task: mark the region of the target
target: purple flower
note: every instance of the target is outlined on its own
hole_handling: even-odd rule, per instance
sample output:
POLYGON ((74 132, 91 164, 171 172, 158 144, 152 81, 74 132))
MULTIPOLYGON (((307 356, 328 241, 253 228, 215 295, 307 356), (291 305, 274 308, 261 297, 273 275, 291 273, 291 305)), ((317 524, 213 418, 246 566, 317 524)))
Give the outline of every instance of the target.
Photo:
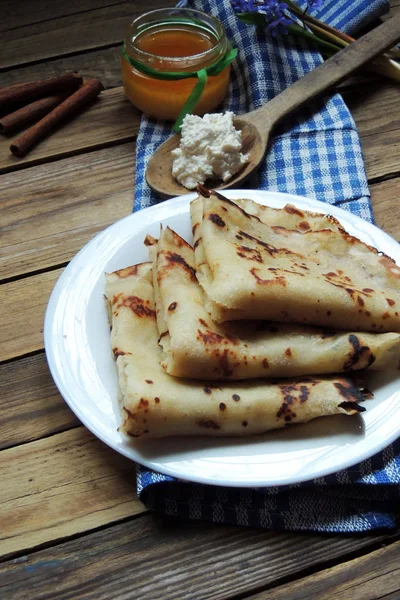
POLYGON ((270 21, 267 27, 266 31, 271 33, 275 38, 279 34, 284 34, 285 36, 288 32, 287 28, 293 21, 283 15, 275 20, 270 21))
POLYGON ((266 15, 267 23, 267 27, 266 31, 271 33, 275 37, 279 34, 287 34, 288 30, 287 28, 293 21, 285 13, 288 7, 286 3, 280 2, 276 0, 264 0, 264 8, 266 15))
POLYGON ((287 34, 288 30, 287 27, 294 22, 287 13, 288 6, 286 3, 275 0, 232 0, 232 6, 235 11, 241 13, 257 13, 265 19, 266 31, 271 33, 274 37, 280 34, 287 34))
MULTIPOLYGON (((283 3, 276 0, 231 0, 231 3, 234 10, 238 12, 261 12, 266 15, 268 19, 270 16, 279 18, 283 15, 283 11, 288 8, 286 3, 283 3)), ((320 0, 314 0, 318 2, 320 0)))
POLYGON ((257 12, 257 7, 255 4, 255 0, 232 0, 231 4, 232 4, 233 9, 237 12, 245 13, 246 12, 257 12))
POLYGON ((276 0, 263 0, 264 7, 265 8, 268 15, 268 11, 273 15, 279 18, 283 15, 283 11, 287 9, 288 7, 286 3, 283 3, 276 0))

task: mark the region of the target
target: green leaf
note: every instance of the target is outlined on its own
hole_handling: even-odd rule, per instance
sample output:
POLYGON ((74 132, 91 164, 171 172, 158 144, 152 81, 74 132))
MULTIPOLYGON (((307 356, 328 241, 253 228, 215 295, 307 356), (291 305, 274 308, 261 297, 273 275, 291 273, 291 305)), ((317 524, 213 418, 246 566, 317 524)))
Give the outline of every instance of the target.
POLYGON ((258 13, 252 13, 248 12, 250 13, 237 13, 236 15, 239 20, 245 23, 262 27, 266 25, 266 18, 264 14, 258 13))
POLYGON ((296 24, 288 25, 288 30, 295 35, 300 36, 313 42, 316 46, 322 50, 326 50, 332 54, 338 52, 341 48, 330 42, 328 42, 318 36, 312 32, 296 24))

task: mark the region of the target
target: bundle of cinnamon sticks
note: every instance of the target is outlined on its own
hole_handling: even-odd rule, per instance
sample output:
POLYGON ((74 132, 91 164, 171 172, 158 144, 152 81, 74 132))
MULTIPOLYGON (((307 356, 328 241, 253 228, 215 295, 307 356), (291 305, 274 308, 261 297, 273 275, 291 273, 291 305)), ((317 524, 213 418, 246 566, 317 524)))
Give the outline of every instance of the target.
POLYGON ((81 74, 74 72, 70 72, 50 79, 14 85, 0 89, 0 133, 8 134, 31 123, 35 123, 10 144, 10 150, 13 154, 20 157, 25 155, 32 147, 58 127, 64 121, 77 113, 85 106, 97 97, 104 88, 98 79, 89 79, 84 82, 81 74))

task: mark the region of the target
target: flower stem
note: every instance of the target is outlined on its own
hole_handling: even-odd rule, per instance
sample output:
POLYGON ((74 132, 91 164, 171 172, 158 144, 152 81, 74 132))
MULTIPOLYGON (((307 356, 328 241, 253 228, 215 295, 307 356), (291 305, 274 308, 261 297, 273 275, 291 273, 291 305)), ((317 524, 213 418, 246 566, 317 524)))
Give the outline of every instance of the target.
POLYGON ((319 26, 312 23, 307 23, 307 27, 317 35, 320 37, 323 36, 327 39, 333 42, 337 47, 342 48, 347 46, 352 42, 345 41, 337 35, 333 34, 329 31, 325 30, 319 26))
POLYGON ((311 41, 320 48, 325 50, 329 52, 329 54, 335 53, 339 51, 340 47, 325 40, 297 24, 294 23, 288 26, 289 32, 307 39, 311 41))
MULTIPOLYGON (((321 44, 320 39, 328 44, 327 40, 334 43, 330 45, 336 47, 336 51, 351 44, 355 39, 341 31, 334 28, 308 14, 306 14, 291 0, 286 0, 289 10, 303 21, 304 26, 309 28, 317 38, 316 43, 325 55, 327 50, 330 56, 333 53, 331 49, 321 44)), ((400 66, 393 58, 397 58, 400 55, 398 49, 394 49, 387 54, 384 54, 376 58, 373 62, 368 65, 368 69, 390 78, 397 82, 400 82, 400 66), (393 59, 389 54, 392 53, 393 59)), ((303 33, 303 37, 307 37, 303 33)))
POLYGON ((329 32, 331 34, 335 37, 340 39, 348 43, 355 41, 354 39, 343 32, 332 27, 312 16, 308 14, 304 14, 302 10, 298 7, 296 3, 290 0, 287 1, 288 6, 293 13, 301 19, 305 21, 308 25, 313 24, 317 26, 325 32, 329 32))

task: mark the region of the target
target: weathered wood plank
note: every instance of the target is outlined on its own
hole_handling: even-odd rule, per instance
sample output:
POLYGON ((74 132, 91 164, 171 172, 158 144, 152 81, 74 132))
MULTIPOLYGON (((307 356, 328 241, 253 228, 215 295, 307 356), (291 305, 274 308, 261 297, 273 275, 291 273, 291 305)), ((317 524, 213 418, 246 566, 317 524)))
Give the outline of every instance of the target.
MULTIPOLYGON (((0 325, 3 335, 3 342, 0 352, 0 360, 4 360, 32 352, 43 347, 42 331, 45 308, 51 291, 62 270, 52 271, 8 283, 3 286, 3 293, 0 299, 0 325), (14 315, 11 320, 9 315, 14 315)), ((400 239, 400 221, 399 209, 393 203, 393 193, 397 193, 400 183, 400 178, 378 184, 373 188, 375 213, 378 225, 388 227, 390 232, 396 239, 400 239)), ((60 246, 64 243, 69 231, 67 226, 60 241, 60 246)), ((64 252, 73 252, 77 249, 74 241, 64 252)), ((57 249, 52 257, 58 258, 59 254, 57 249)), ((34 238, 35 230, 32 230, 31 239, 34 238)), ((74 213, 67 215, 72 218, 74 213)), ((49 239, 54 244, 54 239, 49 239)), ((57 232, 53 235, 57 238, 57 232)))
POLYGON ((75 55, 67 56, 49 61, 14 67, 7 71, 1 72, 1 86, 6 86, 18 83, 24 83, 28 81, 44 79, 52 77, 68 71, 79 71, 83 76, 88 78, 93 77, 98 78, 106 89, 116 87, 122 85, 122 80, 120 62, 121 50, 119 44, 117 47, 105 48, 97 50, 88 51, 84 53, 75 55))
POLYGON ((18 281, 7 283, 2 286, 2 293, 0 297, 0 329, 2 333, 2 343, 0 347, 0 361, 6 360, 32 352, 43 348, 43 323, 45 311, 50 294, 63 269, 58 269, 53 271, 26 278, 18 281))
POLYGON ((142 512, 145 508, 136 498, 134 464, 100 442, 83 427, 75 429, 0 452, 2 480, 0 488, 0 555, 4 556, 23 550, 31 549, 46 542, 90 530, 142 512))
POLYGON ((375 184, 371 186, 371 199, 375 217, 376 225, 382 229, 397 240, 400 241, 400 202, 395 200, 400 197, 400 177, 375 184))
POLYGON ((68 71, 78 71, 85 77, 95 77, 101 80, 102 84, 106 89, 116 87, 122 85, 121 67, 120 66, 121 49, 119 45, 118 46, 88 51, 81 54, 73 55, 42 62, 26 65, 21 65, 1 73, 1 87, 24 82, 49 78, 68 71))
MULTIPOLYGON (((120 46, 91 50, 82 54, 67 56, 49 61, 19 66, 3 72, 1 76, 1 85, 5 86, 28 81, 53 77, 67 71, 80 71, 85 78, 94 77, 99 78, 106 89, 121 86, 122 82, 120 63, 120 46)), ((374 73, 365 72, 347 80, 340 86, 341 90, 351 87, 368 86, 372 83, 385 84, 387 80, 374 73)))
POLYGON ((2 45, 3 51, 0 57, 0 69, 8 69, 14 66, 62 56, 70 54, 122 43, 126 28, 135 17, 146 11, 174 5, 174 0, 149 0, 134 3, 130 2, 120 2, 106 6, 95 7, 91 10, 49 19, 24 26, 3 30, 2 35, 2 45))
POLYGON ((361 135, 364 140, 369 136, 390 131, 395 131, 400 129, 400 116, 397 109, 400 95, 398 84, 387 81, 383 84, 381 80, 380 82, 344 91, 342 95, 352 114, 356 122, 361 135))
POLYGON ((388 174, 399 173, 400 169, 400 116, 397 108, 399 101, 399 90, 398 85, 387 82, 380 82, 360 89, 354 88, 345 92, 343 96, 356 122, 361 139, 368 177, 370 179, 384 176, 388 174))
MULTIPOLYGON (((87 110, 54 133, 35 148, 24 158, 17 158, 9 153, 10 137, 3 136, 0 140, 0 173, 18 169, 22 166, 34 164, 50 159, 58 158, 86 150, 133 140, 136 136, 140 120, 140 113, 128 101, 124 96, 122 87, 102 92, 100 100, 87 110)), ((385 83, 347 90, 344 97, 355 119, 360 135, 365 156, 368 178, 372 179, 399 172, 400 160, 400 119, 397 108, 398 96, 398 88, 395 84, 385 83)))
POLYGON ((249 597, 248 600, 350 600, 361 600, 398 599, 400 595, 400 542, 395 542, 389 546, 375 551, 363 556, 307 577, 249 597))
MULTIPOLYGON (((1 30, 3 34, 4 49, 0 61, 0 68, 8 68, 36 61, 101 47, 122 41, 126 25, 137 15, 142 12, 175 4, 175 0, 152 0, 136 2, 97 1, 95 5, 87 0, 83 3, 79 3, 75 0, 71 3, 30 1, 26 10, 9 0, 3 4, 1 30)), ((395 0, 391 14, 395 14, 397 5, 395 0)))
POLYGON ((65 0, 30 0, 29 2, 19 3, 12 0, 0 0, 0 9, 2 16, 0 24, 0 31, 5 31, 24 27, 42 22, 76 14, 77 13, 87 12, 112 5, 121 3, 121 0, 89 0, 70 0, 66 4, 65 0))
POLYGON ((188 523, 152 515, 143 515, 139 519, 114 526, 4 564, 0 566, 0 591, 7 600, 19 600, 24 590, 29 589, 31 600, 50 598, 56 586, 58 599, 123 600, 128 598, 178 600, 220 600, 241 597, 289 575, 293 577, 308 567, 321 568, 327 561, 370 546, 383 538, 376 535, 360 537, 274 533, 261 530, 213 525, 206 523, 188 523))
POLYGON ((0 449, 35 440, 78 426, 80 422, 71 411, 59 393, 53 381, 48 368, 44 353, 28 357, 0 365, 0 449))
MULTIPOLYGON (((21 172, 14 172, 3 176, 2 218, 3 230, 0 240, 0 277, 14 276, 58 265, 68 261, 95 233, 130 213, 132 204, 134 149, 133 143, 118 146, 42 165, 29 169, 29 177, 21 181, 21 172)), ((400 240, 400 203, 393 203, 393 197, 400 196, 400 177, 372 185, 372 200, 377 225, 400 240)))
POLYGON ((119 146, 80 155, 29 169, 29 176, 24 176, 25 172, 15 172, 2 176, 2 232, 0 238, 0 278, 6 278, 65 263, 99 231, 131 212, 133 199, 134 144, 124 144, 119 146))
POLYGON ((382 16, 382 20, 386 20, 400 11, 400 4, 399 0, 390 0, 390 11, 386 14, 382 16))
POLYGON ((399 141, 400 135, 400 129, 367 136, 365 139, 361 134, 361 142, 364 155, 368 179, 372 179, 396 176, 399 174, 400 160, 400 145, 399 141))
MULTIPOLYGON (((5 86, 17 83, 24 83, 28 81, 53 77, 67 71, 80 71, 84 77, 95 77, 101 80, 105 89, 121 86, 122 82, 120 63, 120 46, 90 50, 85 53, 57 58, 50 61, 17 66, 1 73, 1 85, 5 86)), ((369 86, 372 82, 381 84, 387 81, 375 73, 365 71, 350 78, 340 85, 340 91, 350 87, 369 86)))
POLYGON ((136 137, 140 119, 140 114, 124 96, 122 88, 104 91, 98 100, 86 110, 65 124, 42 141, 23 158, 16 157, 10 153, 9 146, 15 135, 1 136, 0 143, 0 173, 16 170, 24 166, 40 163, 48 159, 54 159, 113 144, 131 141, 136 137))

